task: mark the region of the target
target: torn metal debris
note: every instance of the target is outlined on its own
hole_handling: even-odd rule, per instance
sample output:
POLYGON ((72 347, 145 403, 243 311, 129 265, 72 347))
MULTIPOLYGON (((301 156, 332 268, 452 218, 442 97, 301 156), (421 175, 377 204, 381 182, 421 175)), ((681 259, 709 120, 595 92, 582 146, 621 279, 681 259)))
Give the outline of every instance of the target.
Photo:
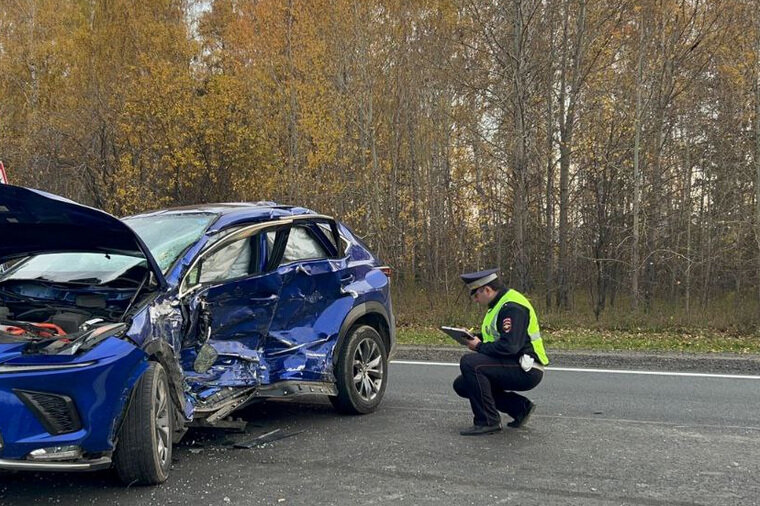
POLYGON ((294 436, 306 431, 304 430, 300 430, 292 432, 285 432, 278 428, 263 434, 247 442, 241 442, 233 444, 233 448, 244 449, 251 449, 269 443, 294 436))

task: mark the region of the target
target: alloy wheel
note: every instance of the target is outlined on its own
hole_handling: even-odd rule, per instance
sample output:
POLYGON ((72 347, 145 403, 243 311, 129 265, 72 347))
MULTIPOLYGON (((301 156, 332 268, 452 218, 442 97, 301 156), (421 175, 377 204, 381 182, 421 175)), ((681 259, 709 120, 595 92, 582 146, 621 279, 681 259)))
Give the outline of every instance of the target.
POLYGON ((168 393, 166 387, 165 382, 158 382, 154 401, 155 417, 155 427, 158 456, 162 466, 166 465, 169 453, 170 437, 168 393))
POLYGON ((353 381, 357 394, 365 401, 372 401, 377 396, 381 389, 384 376, 383 364, 381 351, 377 343, 372 338, 364 338, 358 345, 355 350, 353 360, 353 381))

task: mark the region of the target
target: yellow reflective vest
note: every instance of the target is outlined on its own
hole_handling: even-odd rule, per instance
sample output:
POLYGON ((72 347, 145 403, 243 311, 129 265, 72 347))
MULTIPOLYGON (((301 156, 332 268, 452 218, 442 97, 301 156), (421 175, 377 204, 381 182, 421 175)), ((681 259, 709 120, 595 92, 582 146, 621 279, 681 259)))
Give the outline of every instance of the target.
POLYGON ((531 342, 534 351, 539 360, 542 365, 547 365, 549 361, 545 351, 541 335, 537 316, 532 306, 526 297, 519 292, 513 289, 509 289, 499 300, 493 307, 489 309, 484 318, 481 327, 483 342, 493 342, 500 333, 498 326, 499 323, 496 317, 499 313, 500 309, 506 304, 511 302, 519 305, 527 309, 529 313, 529 322, 527 328, 527 332, 531 342))

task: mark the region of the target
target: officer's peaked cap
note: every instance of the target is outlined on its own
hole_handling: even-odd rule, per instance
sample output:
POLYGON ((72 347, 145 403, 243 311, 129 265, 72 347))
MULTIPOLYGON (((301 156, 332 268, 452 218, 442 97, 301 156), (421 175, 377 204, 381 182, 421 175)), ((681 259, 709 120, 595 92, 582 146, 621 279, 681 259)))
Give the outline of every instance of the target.
POLYGON ((469 273, 461 274, 461 279, 471 291, 481 287, 498 278, 497 269, 495 268, 481 271, 469 273))

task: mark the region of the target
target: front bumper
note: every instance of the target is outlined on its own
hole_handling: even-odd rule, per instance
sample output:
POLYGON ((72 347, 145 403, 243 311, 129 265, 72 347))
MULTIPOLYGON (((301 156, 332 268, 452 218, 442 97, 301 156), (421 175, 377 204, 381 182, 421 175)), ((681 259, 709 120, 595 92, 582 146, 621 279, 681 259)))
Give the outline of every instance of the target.
POLYGON ((27 471, 59 471, 67 472, 92 471, 109 468, 112 462, 110 457, 101 457, 95 459, 64 462, 37 462, 22 460, 0 459, 0 470, 27 471))
POLYGON ((7 360, 0 360, 0 463, 0 469, 58 470, 91 470, 110 466, 110 455, 114 448, 114 438, 134 384, 147 367, 147 358, 144 352, 126 341, 112 337, 79 356, 32 355, 0 356, 7 360), (74 460, 56 460, 34 461, 29 454, 35 450, 64 446, 79 447, 82 455, 74 460))

